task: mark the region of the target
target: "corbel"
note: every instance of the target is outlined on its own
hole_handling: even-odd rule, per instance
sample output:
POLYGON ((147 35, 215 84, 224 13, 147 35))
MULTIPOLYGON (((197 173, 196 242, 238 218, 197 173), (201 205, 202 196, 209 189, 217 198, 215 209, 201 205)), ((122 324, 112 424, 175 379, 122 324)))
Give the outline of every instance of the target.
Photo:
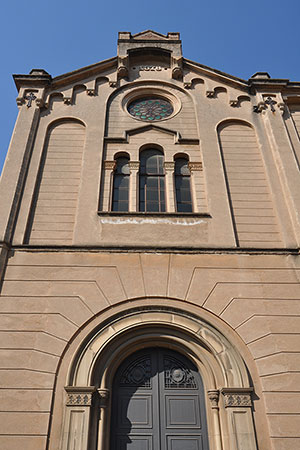
POLYGON ((182 57, 176 57, 172 56, 171 58, 172 76, 173 79, 178 79, 182 78, 183 74, 182 61, 182 57))
POLYGON ((68 96, 69 97, 65 96, 63 98, 63 103, 67 105, 71 105, 72 101, 72 98, 68 96))
POLYGON ((266 110, 266 106, 264 101, 259 101, 257 105, 253 106, 253 111, 257 113, 261 113, 262 111, 266 110))
POLYGON ((117 71, 118 75, 118 78, 126 78, 128 75, 128 55, 124 56, 119 56, 118 59, 118 67, 117 71))
POLYGON ((229 105, 232 107, 238 107, 239 103, 239 102, 236 98, 235 100, 231 100, 229 101, 229 105))
POLYGON ((25 100, 24 97, 17 97, 16 100, 17 106, 23 106, 21 105, 25 104, 25 100))
POLYGON ((86 94, 89 96, 95 96, 95 89, 93 88, 87 88, 86 90, 86 94))
POLYGON ((215 94, 214 90, 207 90, 206 93, 206 97, 211 98, 213 98, 215 94))
POLYGON ((184 88, 187 89, 191 89, 192 87, 192 82, 190 81, 188 82, 184 82, 184 88))

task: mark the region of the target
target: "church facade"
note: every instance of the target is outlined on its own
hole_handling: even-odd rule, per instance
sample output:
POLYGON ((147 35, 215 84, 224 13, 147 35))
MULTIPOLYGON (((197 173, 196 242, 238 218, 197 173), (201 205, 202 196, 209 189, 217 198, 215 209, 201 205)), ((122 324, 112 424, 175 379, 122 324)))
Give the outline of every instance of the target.
POLYGON ((14 75, 19 113, 0 183, 0 263, 1 285, 0 308, 0 361, 1 365, 0 444, 1 450, 214 450, 292 450, 300 447, 300 288, 299 284, 300 198, 300 84, 284 79, 272 79, 268 73, 258 72, 246 81, 183 58, 179 33, 160 34, 150 30, 136 34, 119 32, 117 57, 53 78, 43 69, 34 69, 27 75, 14 75))

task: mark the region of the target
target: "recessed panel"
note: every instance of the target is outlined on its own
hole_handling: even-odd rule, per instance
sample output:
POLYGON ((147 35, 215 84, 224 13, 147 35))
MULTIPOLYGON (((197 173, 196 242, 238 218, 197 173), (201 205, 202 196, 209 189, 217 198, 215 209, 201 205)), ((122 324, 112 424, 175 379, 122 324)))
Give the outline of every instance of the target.
POLYGON ((154 450, 152 444, 152 436, 148 436, 142 435, 144 436, 132 435, 128 435, 126 436, 119 436, 117 439, 117 444, 116 449, 119 450, 154 450))
POLYGON ((167 450, 202 450, 202 440, 201 436, 167 436, 167 450))
POLYGON ((151 396, 143 395, 137 395, 133 397, 128 395, 129 396, 121 396, 120 401, 118 423, 121 429, 128 428, 128 432, 132 427, 139 428, 137 427, 146 428, 152 428, 152 402, 151 396))
POLYGON ((176 427, 183 428, 187 427, 192 428, 200 428, 201 424, 200 422, 200 418, 199 401, 198 396, 194 395, 186 396, 188 395, 182 396, 178 395, 174 396, 167 395, 165 398, 166 412, 166 423, 167 427, 176 427))

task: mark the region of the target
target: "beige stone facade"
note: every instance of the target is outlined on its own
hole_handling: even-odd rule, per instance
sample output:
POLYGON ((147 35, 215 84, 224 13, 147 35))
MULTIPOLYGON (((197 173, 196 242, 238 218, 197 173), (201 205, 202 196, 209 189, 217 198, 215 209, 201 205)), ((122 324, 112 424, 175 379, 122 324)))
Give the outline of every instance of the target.
POLYGON ((1 375, 0 450, 111 450, 111 419, 114 376, 120 364, 137 351, 153 347, 169 348, 187 357, 196 367, 203 381, 209 450, 295 450, 300 448, 300 289, 299 281, 300 201, 300 83, 274 79, 262 71, 246 81, 183 58, 179 34, 148 31, 134 35, 119 32, 118 56, 55 78, 42 70, 32 70, 30 75, 14 75, 18 91, 19 114, 0 183, 0 239, 1 247, 0 348, 1 375), (164 211, 141 212, 141 151, 154 148, 163 158, 164 211), (128 108, 136 99, 163 99, 173 106, 170 116, 146 121, 130 114, 128 108), (118 157, 128 158, 128 206, 126 211, 112 210, 118 157), (179 213, 175 167, 178 157, 187 161, 192 211, 179 213))

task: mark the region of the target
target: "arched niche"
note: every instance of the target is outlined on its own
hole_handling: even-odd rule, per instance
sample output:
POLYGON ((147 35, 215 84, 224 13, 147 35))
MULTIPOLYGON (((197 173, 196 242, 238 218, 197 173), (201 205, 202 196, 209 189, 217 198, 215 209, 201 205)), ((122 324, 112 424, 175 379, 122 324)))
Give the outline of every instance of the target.
POLYGON ((280 248, 283 244, 276 212, 261 150, 254 127, 250 123, 240 120, 225 120, 218 125, 217 130, 227 189, 231 210, 233 227, 237 245, 241 247, 253 247, 257 248, 276 247, 280 248))
POLYGON ((125 311, 120 315, 112 317, 87 337, 76 353, 70 366, 67 379, 64 427, 61 449, 86 450, 110 450, 110 437, 111 393, 114 376, 120 364, 133 353, 149 347, 166 347, 181 354, 192 362, 197 368, 203 380, 207 414, 209 444, 211 450, 230 450, 235 449, 256 450, 256 444, 252 413, 251 393, 253 389, 249 377, 246 365, 236 348, 225 335, 209 322, 193 314, 174 308, 149 306, 145 308, 139 307, 125 311), (240 447, 239 441, 245 446, 240 447))
POLYGON ((84 148, 86 127, 80 120, 73 118, 62 118, 49 124, 46 134, 32 206, 26 232, 25 243, 36 244, 72 244, 73 232, 75 220, 82 165, 82 159, 84 148))

